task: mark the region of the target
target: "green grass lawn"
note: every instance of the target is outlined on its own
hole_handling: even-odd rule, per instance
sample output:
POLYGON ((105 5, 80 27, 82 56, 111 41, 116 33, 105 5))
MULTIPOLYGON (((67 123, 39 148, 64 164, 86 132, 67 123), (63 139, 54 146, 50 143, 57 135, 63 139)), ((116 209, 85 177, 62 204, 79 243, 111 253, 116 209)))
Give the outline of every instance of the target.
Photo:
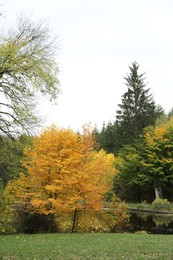
POLYGON ((21 235, 0 235, 0 259, 16 259, 49 260, 59 260, 63 259, 68 260, 91 259, 105 259, 103 260, 120 259, 161 259, 173 259, 173 236, 169 235, 127 234, 129 233, 117 234, 110 234, 106 233, 98 234, 60 234, 49 234, 21 235))

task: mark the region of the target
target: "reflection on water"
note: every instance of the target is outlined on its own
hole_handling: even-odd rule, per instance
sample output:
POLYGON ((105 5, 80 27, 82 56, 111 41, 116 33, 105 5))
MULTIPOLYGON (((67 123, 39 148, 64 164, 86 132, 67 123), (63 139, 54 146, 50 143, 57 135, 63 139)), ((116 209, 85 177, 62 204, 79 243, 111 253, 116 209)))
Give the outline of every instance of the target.
POLYGON ((165 214, 157 214, 151 215, 151 213, 148 213, 141 212, 137 213, 131 213, 130 216, 130 222, 129 231, 136 232, 134 231, 144 230, 148 232, 148 233, 159 234, 173 234, 173 215, 165 214))

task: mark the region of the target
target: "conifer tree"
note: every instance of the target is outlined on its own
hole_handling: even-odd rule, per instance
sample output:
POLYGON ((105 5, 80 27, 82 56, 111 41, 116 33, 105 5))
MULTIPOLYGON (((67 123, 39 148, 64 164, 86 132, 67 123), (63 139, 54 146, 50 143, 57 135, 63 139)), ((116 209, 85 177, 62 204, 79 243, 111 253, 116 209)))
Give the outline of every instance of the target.
POLYGON ((114 122, 108 122, 107 126, 104 122, 101 131, 96 130, 95 133, 95 138, 98 145, 99 143, 99 148, 101 148, 108 152, 108 153, 112 153, 116 154, 116 144, 117 140, 116 135, 116 126, 114 122))
POLYGON ((119 141, 118 148, 120 148, 124 145, 132 143, 134 139, 136 139, 145 127, 149 125, 153 125, 158 117, 163 114, 163 110, 160 106, 156 106, 152 94, 150 94, 150 89, 145 87, 148 85, 145 82, 145 73, 139 75, 139 65, 134 61, 130 67, 129 65, 130 72, 125 78, 125 83, 127 87, 127 91, 122 95, 122 101, 120 105, 118 103, 119 109, 116 113, 116 124, 117 138, 119 141))

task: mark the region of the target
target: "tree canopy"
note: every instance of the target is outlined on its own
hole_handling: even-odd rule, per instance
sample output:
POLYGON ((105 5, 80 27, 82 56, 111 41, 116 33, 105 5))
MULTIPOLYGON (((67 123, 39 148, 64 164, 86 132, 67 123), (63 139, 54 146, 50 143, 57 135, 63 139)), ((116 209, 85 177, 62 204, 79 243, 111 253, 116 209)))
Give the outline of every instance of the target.
MULTIPOLYGON (((117 158, 115 163, 115 167, 118 173, 115 177, 115 191, 117 191, 116 185, 124 189, 124 193, 129 194, 129 198, 132 192, 139 195, 138 200, 140 201, 142 197, 142 194, 146 188, 150 188, 150 192, 157 198, 163 198, 163 189, 169 185, 173 183, 173 161, 172 157, 173 153, 173 117, 162 124, 160 125, 147 127, 144 134, 143 138, 139 139, 133 145, 124 147, 121 152, 117 158)), ((149 198, 153 197, 151 193, 149 198)))
POLYGON ((59 91, 58 66, 55 59, 56 41, 51 36, 48 26, 41 22, 36 24, 32 23, 29 19, 25 19, 21 18, 18 22, 17 29, 9 30, 6 36, 1 35, 0 46, 0 92, 1 96, 0 103, 0 133, 12 137, 16 136, 16 134, 20 134, 23 130, 28 132, 33 129, 33 127, 37 125, 39 121, 35 110, 37 93, 40 93, 44 95, 48 95, 51 101, 57 98, 59 91))
POLYGON ((145 78, 145 74, 139 74, 139 65, 134 61, 130 67, 129 65, 130 72, 125 78, 125 83, 127 87, 127 91, 122 95, 122 103, 118 105, 120 110, 117 110, 116 116, 117 134, 117 138, 119 139, 120 147, 124 145, 132 143, 142 132, 145 127, 149 125, 154 125, 155 121, 156 121, 157 117, 163 114, 163 110, 161 107, 157 107, 154 101, 152 94, 150 94, 150 89, 146 87, 145 78))
POLYGON ((8 137, 2 137, 1 135, 0 142, 0 180, 1 180, 4 187, 10 179, 13 179, 19 176, 20 171, 24 171, 24 167, 22 167, 23 152, 25 147, 29 145, 31 146, 32 144, 32 136, 22 135, 20 136, 14 140, 8 137))
POLYGON ((79 135, 71 130, 59 129, 53 126, 42 132, 39 136, 34 139, 33 148, 28 148, 25 152, 24 166, 27 170, 27 174, 21 174, 19 180, 9 183, 6 190, 11 190, 11 194, 16 197, 15 202, 24 203, 27 209, 37 213, 52 216, 55 214, 74 213, 74 222, 73 229, 74 231, 75 221, 77 213, 83 210, 100 210, 103 206, 104 200, 103 202, 104 195, 112 186, 112 180, 114 173, 114 156, 111 154, 107 154, 102 150, 97 152, 93 149, 92 134, 89 134, 87 130, 83 135, 79 135))
POLYGON ((139 74, 139 65, 134 61, 130 67, 129 65, 130 72, 125 79, 125 83, 127 87, 127 91, 122 95, 122 100, 121 104, 118 104, 119 108, 116 113, 115 120, 112 122, 108 122, 108 125, 103 124, 101 131, 96 131, 96 139, 100 146, 108 152, 112 152, 115 154, 117 154, 123 146, 131 144, 137 139, 142 132, 145 127, 150 125, 154 125, 156 121, 164 112, 161 106, 156 106, 155 102, 149 88, 146 88, 147 84, 145 81, 145 74, 139 74))

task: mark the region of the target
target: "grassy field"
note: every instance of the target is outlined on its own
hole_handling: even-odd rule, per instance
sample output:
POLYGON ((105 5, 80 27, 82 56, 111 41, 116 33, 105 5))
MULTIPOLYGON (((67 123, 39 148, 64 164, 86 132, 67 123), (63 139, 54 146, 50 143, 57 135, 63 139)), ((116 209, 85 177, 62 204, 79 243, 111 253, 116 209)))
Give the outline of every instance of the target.
POLYGON ((126 259, 140 259, 138 260, 147 259, 173 259, 173 236, 169 235, 127 234, 129 233, 117 234, 108 234, 104 233, 100 234, 88 234, 46 234, 24 235, 0 235, 0 259, 6 259, 10 260, 14 259, 51 260, 61 260, 101 259, 107 260, 126 259))

